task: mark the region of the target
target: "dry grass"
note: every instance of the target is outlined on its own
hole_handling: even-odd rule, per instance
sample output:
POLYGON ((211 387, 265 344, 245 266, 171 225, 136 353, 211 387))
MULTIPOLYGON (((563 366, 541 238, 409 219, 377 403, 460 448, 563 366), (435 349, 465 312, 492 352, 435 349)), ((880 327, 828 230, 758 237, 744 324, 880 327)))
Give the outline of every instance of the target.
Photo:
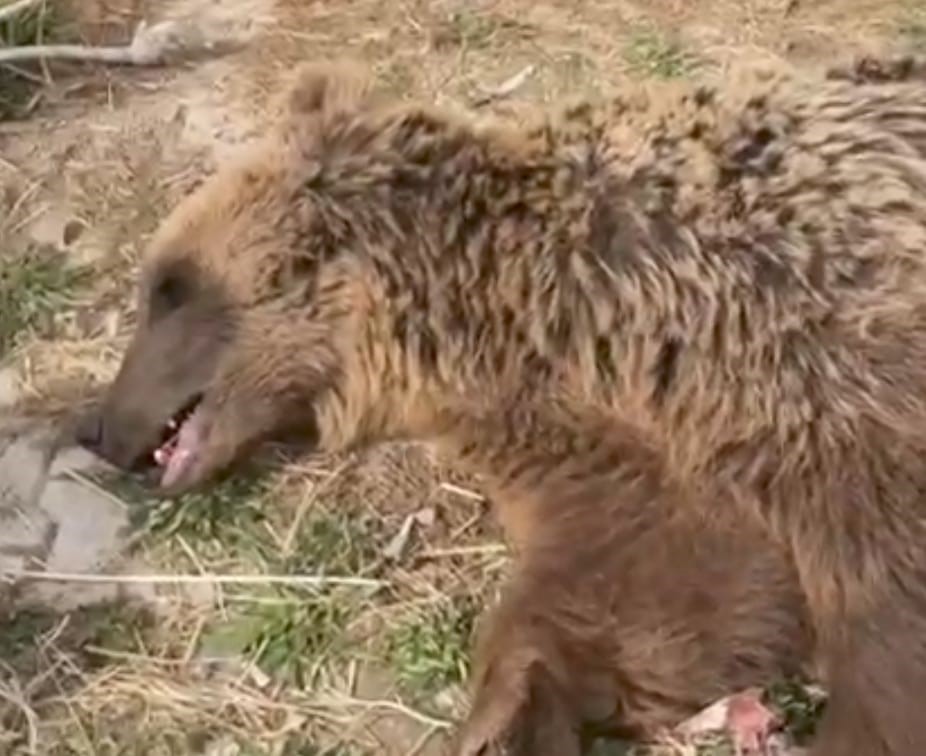
MULTIPOLYGON (((133 29, 144 13, 146 4, 144 0, 42 0, 0 23, 0 46, 19 46, 73 42, 82 42, 88 44, 124 44, 130 40, 133 29)), ((36 112, 55 87, 57 76, 72 76, 81 68, 52 61, 40 62, 0 67, 0 120, 25 118, 36 112)), ((12 0, 5 0, 0 6, 12 4, 12 0)))
MULTIPOLYGON (((478 487, 415 450, 395 447, 354 459, 296 461, 272 453, 264 474, 242 478, 209 494, 157 505, 124 480, 104 482, 136 512, 131 571, 169 575, 352 575, 383 582, 381 588, 214 583, 133 586, 143 601, 71 613, 24 613, 0 626, 0 754, 423 754, 438 753, 441 735, 466 706, 463 690, 473 620, 490 600, 507 565, 506 554, 474 491, 478 487)), ((568 95, 608 93, 629 77, 702 75, 744 56, 782 58, 813 66, 862 49, 926 47, 926 16, 913 0, 835 0, 793 3, 786 0, 690 0, 557 2, 430 0, 342 0, 338 3, 238 0, 227 5, 277 19, 249 50, 201 70, 160 76, 83 70, 54 72, 56 90, 76 92, 0 135, 0 366, 16 371, 26 409, 56 414, 71 412, 111 375, 133 320, 132 278, 139 249, 165 210, 209 169, 209 152, 189 134, 210 133, 206 93, 217 93, 238 118, 260 122, 281 75, 303 58, 364 57, 393 91, 463 106, 482 103, 514 76, 529 69, 508 99, 541 102, 568 95)), ((117 41, 145 9, 143 2, 96 0, 63 6, 88 42, 117 41)), ((816 706, 787 691, 775 695, 799 730, 812 720, 816 706)), ((50 87, 40 70, 25 101, 50 87)), ((701 755, 727 753, 727 745, 705 743, 701 755)), ((692 754, 666 745, 658 753, 692 754)))
POLYGON ((229 735, 266 753, 298 753, 335 744, 361 752, 377 752, 382 718, 408 720, 420 733, 443 731, 460 711, 462 682, 472 621, 484 601, 485 577, 504 568, 504 555, 487 548, 484 558, 441 555, 441 548, 486 545, 485 535, 466 521, 481 508, 446 490, 408 489, 403 479, 382 480, 361 500, 343 490, 353 476, 367 477, 374 469, 415 467, 418 476, 438 482, 444 477, 419 449, 398 447, 330 469, 319 462, 309 470, 299 464, 238 478, 205 495, 186 496, 176 502, 154 503, 130 480, 101 480, 133 510, 140 531, 136 559, 162 574, 211 575, 346 575, 370 578, 370 586, 280 584, 267 580, 205 582, 191 586, 158 586, 145 611, 118 605, 105 614, 75 614, 70 621, 87 629, 76 638, 59 632, 53 641, 34 630, 35 622, 53 623, 56 618, 28 615, 11 623, 0 637, 0 648, 8 658, 32 659, 32 669, 12 670, 5 680, 5 717, 9 728, 34 726, 38 753, 57 753, 51 743, 85 741, 83 753, 99 752, 109 740, 130 737, 138 753, 188 753, 229 735), (402 550, 388 548, 408 517, 415 523, 402 550), (391 501, 376 500, 377 490, 391 501))
MULTIPOLYGON (((0 354, 16 349, 12 360, 20 381, 24 411, 38 411, 51 415, 71 412, 92 397, 96 388, 111 377, 134 316, 134 277, 138 252, 170 204, 194 185, 206 169, 199 151, 177 150, 173 143, 184 124, 170 109, 166 117, 133 119, 117 128, 88 126, 80 144, 67 144, 50 153, 40 146, 45 175, 32 179, 23 169, 9 170, 10 211, 0 223, 0 246, 3 250, 3 269, 0 278, 0 302, 5 305, 0 320, 0 354), (29 237, 35 233, 49 239, 40 245, 29 237)), ((21 162, 29 167, 31 155, 21 162)))

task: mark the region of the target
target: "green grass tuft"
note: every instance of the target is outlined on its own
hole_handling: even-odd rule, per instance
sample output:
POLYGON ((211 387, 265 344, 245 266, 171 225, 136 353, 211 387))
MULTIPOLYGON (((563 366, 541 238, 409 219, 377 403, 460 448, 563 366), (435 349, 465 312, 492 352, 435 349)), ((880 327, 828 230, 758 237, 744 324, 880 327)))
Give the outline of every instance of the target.
MULTIPOLYGON (((22 707, 6 699, 0 700, 0 743, 12 751, 0 749, 1 753, 27 753, 26 744, 27 722, 24 715, 25 706, 31 707, 53 699, 73 684, 80 682, 79 677, 96 669, 105 661, 91 649, 98 647, 114 651, 139 652, 138 639, 154 626, 150 613, 139 607, 121 603, 111 603, 75 610, 64 615, 46 610, 33 609, 19 611, 0 620, 0 688, 22 690, 22 707), (65 653, 69 661, 67 665, 57 667, 54 674, 47 673, 65 653)), ((41 752, 52 754, 63 753, 84 754, 82 750, 41 752)))
POLYGON ((202 652, 205 656, 240 657, 256 663, 263 672, 300 689, 311 687, 318 672, 323 666, 339 659, 347 644, 346 630, 355 608, 354 595, 346 591, 327 590, 312 594, 287 590, 271 592, 265 591, 251 601, 238 606, 227 621, 215 623, 202 638, 202 652))
MULTIPOLYGON (((67 40, 66 24, 58 2, 54 0, 47 0, 46 4, 37 6, 18 14, 8 21, 0 23, 0 46, 21 46, 37 44, 61 42, 67 40)), ((18 70, 7 68, 0 68, 0 121, 18 116, 28 104, 36 91, 36 77, 39 71, 38 65, 29 63, 22 66, 18 70), (23 71, 30 72, 30 76, 23 75, 23 71)), ((0 0, 0 7, 7 4, 4 0, 0 0)))
POLYGON ((451 13, 448 20, 449 32, 449 41, 458 45, 471 48, 483 48, 489 45, 497 32, 497 25, 491 16, 469 10, 465 8, 451 13))
POLYGON ((785 719, 787 729, 798 744, 804 744, 813 738, 818 723, 825 707, 825 699, 812 693, 807 687, 795 681, 783 681, 769 687, 768 692, 769 699, 773 707, 778 710, 785 719))
POLYGON ((310 516, 296 534, 291 554, 283 562, 282 567, 289 572, 318 572, 321 568, 330 573, 361 575, 369 572, 378 562, 377 538, 382 535, 376 532, 376 524, 369 514, 347 510, 333 511, 321 511, 310 516))
POLYGON ((537 32, 533 27, 518 20, 501 14, 479 11, 463 7, 450 13, 437 31, 435 41, 438 46, 446 46, 459 47, 465 50, 486 50, 499 42, 530 38, 537 32))
POLYGON ((907 12, 902 15, 898 25, 898 32, 905 46, 909 48, 912 53, 926 53, 926 8, 914 4, 907 12))
MULTIPOLYGON (((282 514, 271 498, 272 476, 254 470, 244 470, 206 491, 189 493, 171 500, 159 501, 139 481, 123 476, 102 481, 105 486, 123 499, 132 509, 147 546, 165 548, 175 556, 170 561, 187 561, 188 553, 176 543, 182 541, 206 568, 268 574, 359 575, 368 570, 376 555, 370 518, 347 510, 308 512, 294 533, 289 548, 283 546, 293 522, 280 522, 282 514)), ((347 642, 347 623, 358 614, 363 592, 333 587, 315 591, 285 587, 262 586, 245 590, 243 594, 230 593, 228 611, 208 624, 199 647, 205 656, 236 657, 254 662, 268 675, 301 688, 310 685, 321 666, 338 659, 347 642)))
POLYGON ((632 37, 624 51, 624 56, 633 71, 642 76, 650 76, 665 79, 672 79, 682 77, 690 73, 694 66, 694 62, 677 43, 664 35, 652 30, 641 30, 632 37))
POLYGON ((481 608, 475 598, 468 596, 454 600, 448 599, 414 614, 403 620, 388 634, 386 655, 397 675, 397 679, 404 692, 413 697, 433 694, 452 685, 463 682, 468 676, 472 633, 481 608))
POLYGON ((255 469, 247 469, 204 490, 191 492, 175 498, 162 499, 135 477, 120 474, 104 476, 98 482, 117 496, 129 506, 134 526, 144 531, 149 540, 166 541, 180 535, 190 543, 199 545, 220 542, 228 546, 238 544, 242 539, 253 540, 255 534, 259 537, 259 526, 268 516, 264 498, 270 485, 269 476, 255 469))
POLYGON ((28 250, 23 255, 15 255, 7 250, 0 251, 5 259, 0 264, 0 358, 16 346, 27 332, 42 336, 50 336, 56 315, 73 303, 72 298, 75 289, 90 278, 87 270, 73 266, 64 254, 52 249, 43 247, 28 250))
MULTIPOLYGON (((5 46, 19 46, 35 44, 41 40, 47 42, 55 40, 57 32, 61 26, 62 19, 58 3, 50 0, 43 7, 41 4, 19 13, 5 22, 0 22, 0 38, 5 46)), ((13 2, 0 2, 0 8, 13 2)))

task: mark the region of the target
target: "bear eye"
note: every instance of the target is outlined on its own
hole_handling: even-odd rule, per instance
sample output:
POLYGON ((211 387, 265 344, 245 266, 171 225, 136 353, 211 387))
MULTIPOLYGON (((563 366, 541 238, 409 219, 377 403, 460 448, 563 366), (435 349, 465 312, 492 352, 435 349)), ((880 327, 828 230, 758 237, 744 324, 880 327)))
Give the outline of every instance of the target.
POLYGON ((160 317, 180 308, 188 301, 190 293, 189 284, 183 277, 175 273, 170 273, 161 277, 156 281, 151 290, 150 310, 152 319, 160 317))

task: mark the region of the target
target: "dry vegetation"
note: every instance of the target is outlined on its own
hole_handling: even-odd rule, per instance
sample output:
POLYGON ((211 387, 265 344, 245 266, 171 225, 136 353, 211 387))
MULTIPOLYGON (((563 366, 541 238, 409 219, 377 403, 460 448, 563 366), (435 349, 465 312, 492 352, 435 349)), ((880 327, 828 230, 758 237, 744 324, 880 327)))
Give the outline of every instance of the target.
MULTIPOLYGON (((255 472, 205 495, 156 504, 128 481, 99 481, 132 508, 138 527, 125 567, 169 575, 276 576, 257 581, 128 586, 134 601, 61 615, 45 610, 13 613, 0 628, 0 754, 412 754, 437 753, 441 735, 461 711, 471 629, 505 569, 506 556, 473 481, 460 480, 416 447, 393 447, 353 459, 295 460, 274 449, 255 472), (286 576, 362 577, 360 585, 287 581, 286 576)), ((135 257, 164 209, 194 185, 225 148, 258 129, 277 78, 298 60, 351 54, 367 60, 394 91, 459 105, 485 105, 503 97, 531 101, 613 90, 627 77, 709 76, 738 57, 781 57, 809 67, 862 50, 926 48, 926 7, 914 0, 573 0, 569 2, 430 0, 239 0, 219 4, 180 0, 169 5, 176 13, 205 13, 217 34, 245 28, 251 44, 222 58, 156 71, 48 66, 0 69, 0 375, 19 384, 22 411, 56 414, 72 410, 110 376, 132 319, 131 283, 135 257)), ((168 10, 133 0, 47 0, 34 15, 0 27, 0 44, 27 44, 40 39, 125 42, 138 18, 168 10)), ((796 730, 810 730, 816 704, 791 687, 774 693, 796 730)), ((704 743, 701 754, 727 754, 725 743, 704 743)), ((695 754, 667 744, 652 753, 695 754)))

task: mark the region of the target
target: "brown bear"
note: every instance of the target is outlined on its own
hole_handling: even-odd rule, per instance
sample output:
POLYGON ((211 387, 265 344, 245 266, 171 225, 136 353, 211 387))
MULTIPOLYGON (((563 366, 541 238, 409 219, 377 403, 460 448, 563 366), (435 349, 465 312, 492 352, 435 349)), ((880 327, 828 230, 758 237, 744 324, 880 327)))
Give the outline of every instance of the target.
MULTIPOLYGON (((504 413, 468 414, 456 424, 454 453, 465 464, 491 473, 485 481, 517 556, 513 578, 479 636, 471 682, 475 695, 472 710, 454 745, 457 756, 579 756, 591 735, 609 735, 640 740, 659 735, 718 698, 784 677, 807 673, 814 643, 794 565, 757 518, 744 518, 710 498, 710 490, 682 490, 662 470, 663 461, 636 429, 547 403, 541 409, 523 405, 504 413)), ((729 722, 733 742, 768 732, 742 732, 742 723, 729 722)))
MULTIPOLYGON (((164 491, 203 483, 269 435, 302 430, 327 449, 397 437, 454 441, 472 417, 516 417, 518 407, 565 404, 627 430, 657 459, 664 487, 688 493, 691 507, 761 525, 794 562, 830 697, 813 756, 919 756, 926 752, 926 721, 917 708, 926 687, 926 104, 922 83, 756 72, 709 87, 682 84, 599 105, 578 104, 536 126, 475 121, 436 108, 378 100, 360 75, 335 65, 302 70, 279 125, 263 143, 205 183, 169 216, 145 256, 137 332, 100 414, 80 433, 85 444, 120 466, 143 469, 157 462, 164 491)), ((622 491, 615 476, 601 516, 620 518, 622 491)), ((582 449, 567 443, 554 464, 564 464, 582 449)))

